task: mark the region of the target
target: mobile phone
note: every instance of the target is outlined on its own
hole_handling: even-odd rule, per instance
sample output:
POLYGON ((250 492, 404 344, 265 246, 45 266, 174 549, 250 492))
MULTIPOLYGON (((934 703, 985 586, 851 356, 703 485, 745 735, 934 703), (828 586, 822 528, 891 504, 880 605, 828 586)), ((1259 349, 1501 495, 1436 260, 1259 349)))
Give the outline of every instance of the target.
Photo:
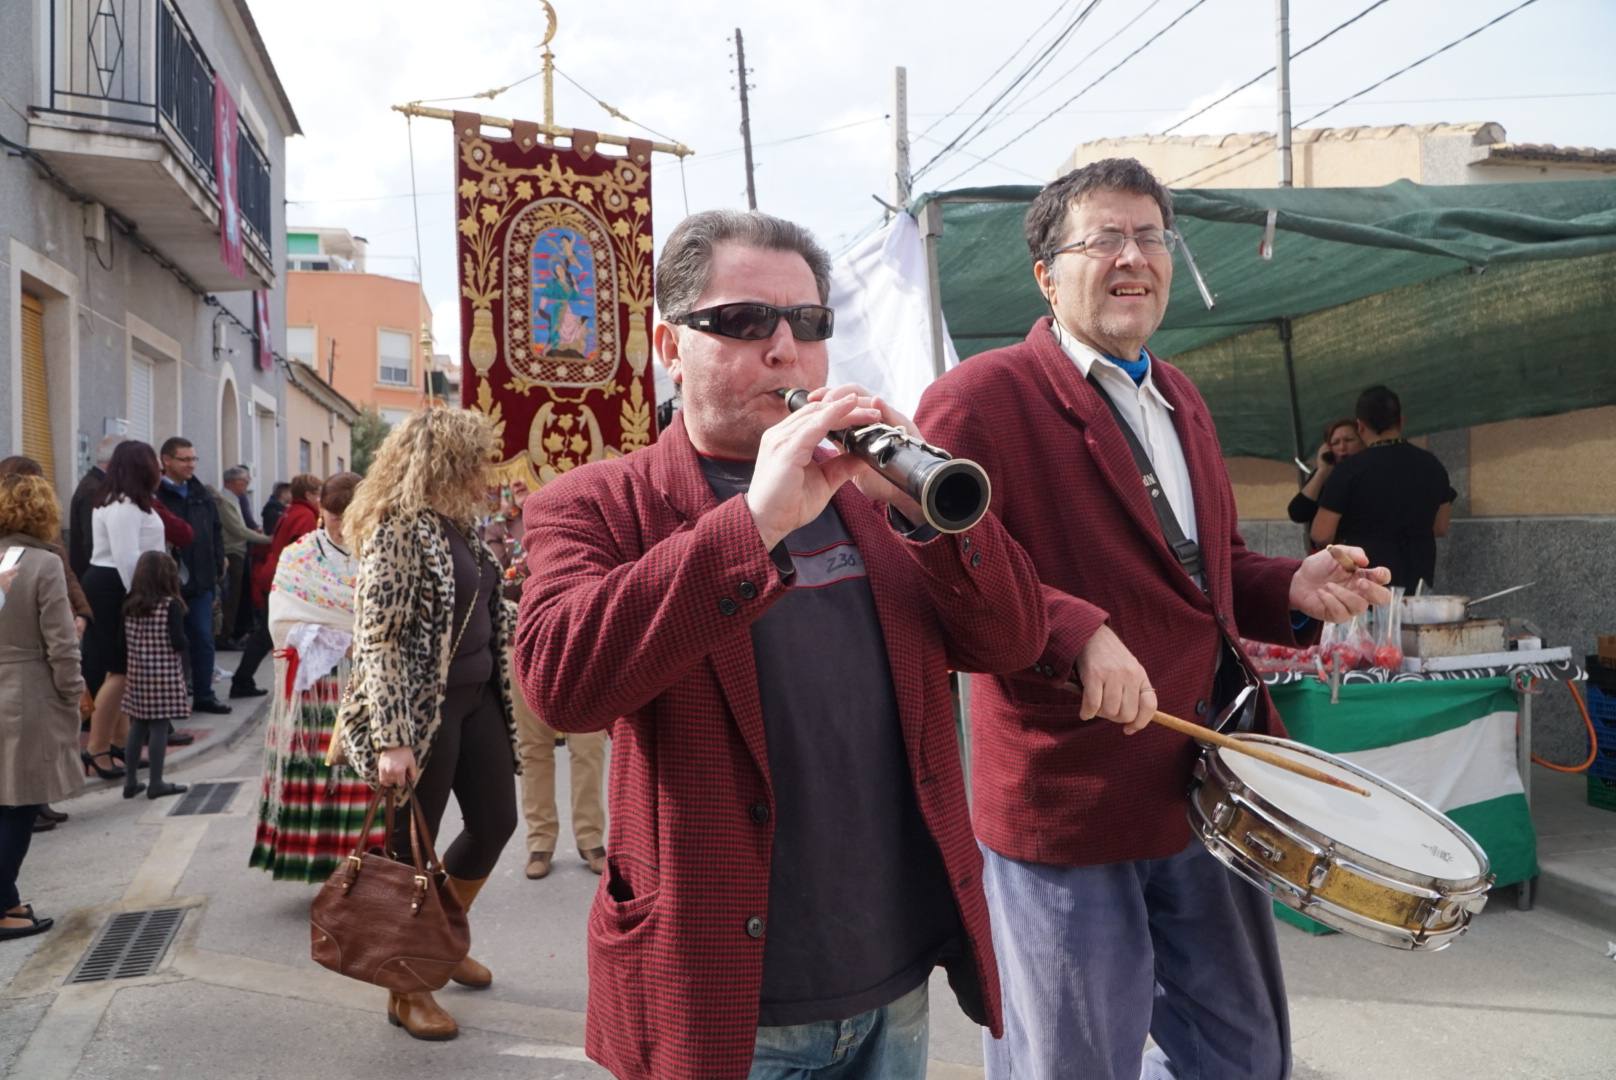
POLYGON ((1337 456, 1332 450, 1325 450, 1321 456, 1324 463, 1333 466, 1337 463, 1337 456))
POLYGON ((19 563, 21 555, 24 549, 20 546, 13 546, 7 549, 3 556, 0 556, 0 574, 12 569, 19 563))

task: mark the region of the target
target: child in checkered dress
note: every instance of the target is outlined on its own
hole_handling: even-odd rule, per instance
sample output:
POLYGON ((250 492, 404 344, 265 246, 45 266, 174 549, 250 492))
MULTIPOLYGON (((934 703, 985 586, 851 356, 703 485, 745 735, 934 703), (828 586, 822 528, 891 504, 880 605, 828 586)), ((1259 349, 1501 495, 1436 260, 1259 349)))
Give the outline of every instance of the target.
POLYGON ((172 722, 190 716, 191 701, 186 674, 188 642, 184 629, 186 606, 182 600, 178 566, 172 557, 162 551, 148 551, 139 557, 123 609, 127 652, 127 680, 123 706, 131 721, 127 744, 129 757, 123 793, 126 800, 146 790, 149 799, 182 793, 187 786, 162 782, 163 763, 172 722), (147 745, 149 761, 149 785, 135 781, 142 744, 147 745))

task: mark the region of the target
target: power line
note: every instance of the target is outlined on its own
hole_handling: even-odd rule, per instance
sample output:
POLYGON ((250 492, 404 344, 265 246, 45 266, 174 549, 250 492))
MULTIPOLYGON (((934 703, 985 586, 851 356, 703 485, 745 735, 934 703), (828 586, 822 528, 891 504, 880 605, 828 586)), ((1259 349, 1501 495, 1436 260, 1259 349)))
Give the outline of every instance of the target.
MULTIPOLYGON (((771 140, 753 143, 754 149, 778 146, 805 140, 862 126, 885 121, 888 117, 884 114, 852 121, 826 128, 771 140)), ((743 152, 743 147, 736 146, 715 152, 700 154, 692 164, 697 165, 734 156, 743 152)), ((662 167, 672 164, 671 162, 659 162, 653 168, 662 167)))
MULTIPOLYGON (((1299 128, 1366 94, 1474 37, 1514 14, 1537 2, 1537 0, 1524 0, 1515 6, 1476 28, 1356 92, 1313 114, 1295 125, 1299 128)), ((1198 168, 1168 182, 1166 186, 1171 187, 1190 177, 1198 175, 1245 154, 1274 140, 1276 135, 1268 134, 1241 149, 1198 168)))
POLYGON ((1096 55, 1102 51, 1163 1, 1151 0, 1148 4, 1131 19, 1088 52, 1064 72, 1046 83, 1029 97, 1024 97, 1034 84, 1030 79, 1024 83, 1016 91, 979 131, 957 149, 961 149, 1017 111, 1013 107, 1025 101, 1029 103, 1045 96, 1051 92, 1096 55))
MULTIPOLYGON (((1202 115, 1275 72, 1276 68, 1271 66, 1256 76, 1188 116, 1181 119, 1164 129, 1160 134, 1166 135, 1202 115)), ((1376 2, 1330 30, 1301 49, 1291 54, 1291 59, 1296 59, 1342 30, 1352 25, 1390 0, 1376 0, 1376 2)))
POLYGON ((1061 0, 1045 20, 1026 37, 1006 59, 954 106, 952 110, 943 114, 916 137, 918 139, 924 138, 941 123, 955 115, 978 93, 1003 71, 1048 25, 1061 11, 1066 5, 1066 0, 1061 0))
POLYGON ((1018 86, 1033 73, 1033 69, 1053 55, 1063 45, 1101 0, 1092 0, 1060 32, 1003 90, 958 134, 927 162, 913 172, 912 176, 917 179, 931 168, 945 155, 961 144, 971 130, 986 117, 1018 86))
POLYGON ((1111 35, 1097 45, 1059 76, 1027 100, 1029 104, 1047 95, 1074 73, 1087 61, 1102 51, 1119 37, 1141 21, 1152 10, 1163 0, 1152 0, 1131 19, 1111 35))
MULTIPOLYGON (((1053 62, 1057 54, 1053 53, 1023 79, 999 108, 995 109, 978 130, 956 147, 954 152, 958 153, 999 124, 1038 82, 1040 77, 1053 62)), ((1035 93, 1028 100, 1035 100, 1057 85, 1097 52, 1101 46, 1092 50, 1064 73, 1035 93)), ((1079 15, 1078 26, 1083 25, 1098 3, 1094 2, 1079 15)), ((1151 0, 1145 11, 1157 5, 1162 0, 1151 0)), ((1106 41, 1113 40, 1123 31, 1119 31, 1106 41)))
MULTIPOLYGON (((980 156, 959 148, 955 152, 972 159, 978 163, 994 166, 1027 178, 1041 184, 1047 179, 1003 162, 980 156)), ((931 137, 922 136, 926 141, 940 144, 941 140, 931 137)))
MULTIPOLYGON (((1429 97, 1409 99, 1381 99, 1357 102, 1362 106, 1380 106, 1443 103, 1460 103, 1564 99, 1616 96, 1616 90, 1596 91, 1429 97)), ((1169 106, 1140 106, 1125 108, 1067 109, 1068 114, 1104 116, 1155 113, 1175 113, 1181 111, 1182 105, 1177 104, 1169 106)), ((1230 105, 1233 110, 1269 113, 1274 110, 1271 103, 1244 105, 1230 105)), ((1320 101, 1296 102, 1298 106, 1310 107, 1326 104, 1320 101)), ((1007 115, 1031 115, 1038 110, 1016 110, 1007 115)), ((911 115, 928 116, 939 114, 925 112, 911 115)))
MULTIPOLYGON (((987 155, 994 158, 1045 123, 1098 85, 1171 30, 1208 0, 1195 0, 1188 7, 1167 24, 1070 98, 987 155)), ((938 186, 944 189, 971 169, 967 168, 938 186)))

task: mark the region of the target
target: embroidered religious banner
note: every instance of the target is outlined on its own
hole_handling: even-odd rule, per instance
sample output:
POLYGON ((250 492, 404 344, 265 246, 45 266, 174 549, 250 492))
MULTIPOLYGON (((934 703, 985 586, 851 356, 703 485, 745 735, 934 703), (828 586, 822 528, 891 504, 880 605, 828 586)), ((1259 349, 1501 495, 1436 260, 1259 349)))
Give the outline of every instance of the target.
POLYGON ((649 142, 635 141, 623 157, 599 151, 593 133, 577 132, 569 149, 542 143, 536 125, 516 122, 510 139, 485 135, 475 114, 455 113, 457 175, 456 194, 463 362, 462 403, 488 414, 500 436, 499 482, 522 481, 533 489, 580 464, 626 453, 649 444, 653 438, 654 388, 649 364, 652 297, 652 228, 649 142))

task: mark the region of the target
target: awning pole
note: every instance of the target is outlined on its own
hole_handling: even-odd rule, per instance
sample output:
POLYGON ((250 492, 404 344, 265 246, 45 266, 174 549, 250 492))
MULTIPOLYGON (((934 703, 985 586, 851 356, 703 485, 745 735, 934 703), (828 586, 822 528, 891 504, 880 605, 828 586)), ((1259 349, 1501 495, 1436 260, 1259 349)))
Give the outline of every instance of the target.
POLYGON ((1305 461, 1305 449, 1292 346, 1292 324, 1289 318, 1283 317, 1275 321, 1283 348, 1284 362, 1289 394, 1289 404, 1296 458, 1300 461, 1305 461))
POLYGON ((944 327, 940 291, 940 275, 938 261, 938 243, 943 231, 942 207, 940 201, 933 199, 924 204, 919 221, 927 269, 931 345, 934 377, 940 377, 946 371, 946 349, 944 341, 944 327))

